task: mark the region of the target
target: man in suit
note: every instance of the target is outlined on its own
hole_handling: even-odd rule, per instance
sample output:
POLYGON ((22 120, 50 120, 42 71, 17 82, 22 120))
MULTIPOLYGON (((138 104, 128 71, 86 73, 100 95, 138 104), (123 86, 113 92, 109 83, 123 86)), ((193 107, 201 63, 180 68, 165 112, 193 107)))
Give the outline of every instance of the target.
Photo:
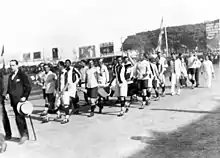
MULTIPOLYGON (((9 123, 9 120, 5 119, 7 120, 3 119, 5 118, 3 117, 6 112, 5 107, 5 98, 7 91, 7 82, 6 78, 7 79, 5 74, 5 70, 4 68, 0 70, 0 115, 1 119, 3 122, 7 122, 8 121, 9 123)), ((5 143, 5 139, 7 139, 1 132, 0 134, 0 153, 6 150, 7 144, 5 143)), ((11 135, 11 133, 7 133, 6 135, 11 135)), ((4 123, 3 125, 5 125, 4 123)))
MULTIPOLYGON (((9 76, 8 81, 8 88, 7 92, 8 92, 11 104, 12 107, 15 114, 16 123, 21 137, 19 143, 22 144, 29 138, 27 125, 26 123, 25 116, 21 114, 17 111, 17 105, 19 102, 23 102, 27 100, 30 94, 31 90, 32 87, 27 75, 19 69, 17 60, 11 60, 10 63, 10 67, 12 72, 9 76)), ((11 137, 11 130, 9 121, 3 121, 6 134, 6 138, 9 140, 11 137)), ((8 117, 6 112, 3 120, 8 120, 8 117)))

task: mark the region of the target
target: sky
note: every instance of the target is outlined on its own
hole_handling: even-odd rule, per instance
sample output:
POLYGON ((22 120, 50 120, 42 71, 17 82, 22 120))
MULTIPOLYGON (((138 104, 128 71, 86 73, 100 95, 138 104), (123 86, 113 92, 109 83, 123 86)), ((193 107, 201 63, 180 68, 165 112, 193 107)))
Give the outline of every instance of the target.
POLYGON ((30 53, 38 51, 43 52, 46 58, 52 56, 52 47, 58 47, 62 58, 74 58, 73 52, 77 52, 79 46, 94 45, 97 45, 104 42, 110 42, 112 41, 116 43, 116 49, 120 47, 120 41, 125 39, 126 36, 145 31, 158 29, 163 15, 165 26, 173 26, 187 24, 193 24, 203 22, 207 20, 214 20, 220 18, 220 13, 219 8, 220 4, 219 0, 134 0, 18 0, 0 0, 0 18, 1 22, 0 29, 0 51, 3 44, 5 48, 5 59, 20 59, 23 53, 30 53))

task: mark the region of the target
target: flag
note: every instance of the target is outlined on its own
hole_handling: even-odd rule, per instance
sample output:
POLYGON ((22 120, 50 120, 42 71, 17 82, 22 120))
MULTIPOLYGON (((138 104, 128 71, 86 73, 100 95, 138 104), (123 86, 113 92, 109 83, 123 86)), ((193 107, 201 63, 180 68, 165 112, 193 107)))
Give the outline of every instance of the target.
POLYGON ((162 16, 160 28, 160 32, 158 40, 158 42, 156 50, 157 51, 161 52, 162 42, 162 35, 164 34, 164 30, 162 29, 164 29, 163 24, 163 18, 162 16))
POLYGON ((4 44, 2 47, 2 51, 1 56, 3 56, 4 52, 4 44))

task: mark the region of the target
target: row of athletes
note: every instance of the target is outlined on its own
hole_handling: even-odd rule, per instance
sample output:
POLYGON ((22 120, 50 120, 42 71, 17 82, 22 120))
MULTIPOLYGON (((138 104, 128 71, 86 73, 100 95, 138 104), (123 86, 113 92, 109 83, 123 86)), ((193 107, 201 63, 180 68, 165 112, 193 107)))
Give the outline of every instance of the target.
MULTIPOLYGON (((85 88, 84 92, 86 101, 91 107, 90 116, 94 116, 96 105, 98 105, 100 114, 102 111, 104 103, 101 100, 107 101, 109 96, 113 96, 118 97, 118 102, 121 106, 121 110, 118 116, 123 116, 129 109, 129 104, 126 99, 129 96, 140 96, 142 99, 141 110, 147 105, 149 105, 152 91, 154 89, 157 99, 164 95, 166 85, 165 74, 164 74, 167 67, 165 58, 161 56, 160 51, 155 58, 148 56, 144 54, 140 54, 139 60, 135 63, 129 55, 123 59, 122 57, 117 57, 117 62, 113 66, 113 79, 109 80, 109 72, 102 59, 99 60, 99 65, 95 67, 93 59, 88 61, 88 67, 85 68, 84 74, 73 67, 69 66, 71 65, 70 59, 65 62, 59 62, 58 66, 60 71, 58 77, 53 73, 52 73, 47 65, 44 67, 47 74, 44 78, 43 84, 46 102, 46 107, 43 113, 46 117, 45 121, 49 121, 48 113, 49 107, 56 105, 61 98, 61 104, 64 106, 55 106, 58 107, 64 107, 65 117, 61 123, 65 123, 69 122, 70 112, 72 108, 79 109, 78 104, 77 85, 82 78, 82 76, 85 76, 85 88), (55 80, 58 80, 59 90, 55 87, 55 80), (58 97, 54 97, 54 92, 60 92, 58 97), (158 92, 160 87, 162 90, 161 94, 158 92), (48 74, 53 74, 52 77, 48 77, 48 74), (109 88, 113 93, 109 94, 109 88), (48 89, 50 89, 50 94, 48 94, 48 89)), ((186 67, 184 67, 182 60, 182 54, 178 55, 172 54, 169 63, 169 67, 171 86, 171 95, 180 94, 180 80, 186 73, 186 67)), ((189 70, 189 76, 193 76, 192 75, 192 65, 189 70)), ((60 110, 55 108, 58 115, 57 117, 60 118, 60 110)), ((193 81, 193 78, 191 77, 189 81, 193 81)), ((74 113, 79 113, 76 109, 74 113)))

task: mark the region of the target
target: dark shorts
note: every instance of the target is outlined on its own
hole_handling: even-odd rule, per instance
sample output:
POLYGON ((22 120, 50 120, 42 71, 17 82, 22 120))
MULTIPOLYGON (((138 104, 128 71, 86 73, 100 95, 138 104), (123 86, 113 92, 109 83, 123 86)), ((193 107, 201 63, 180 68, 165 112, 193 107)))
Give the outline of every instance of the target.
POLYGON ((136 80, 135 82, 128 84, 128 96, 131 96, 135 94, 138 94, 139 91, 138 87, 138 83, 136 80))
POLYGON ((45 89, 42 89, 43 97, 43 99, 46 99, 46 94, 45 89))
POLYGON ((149 85, 148 80, 138 80, 138 88, 139 90, 148 89, 149 87, 149 85))
POLYGON ((195 74, 195 70, 197 69, 191 68, 188 69, 188 74, 193 75, 195 74))
POLYGON ((152 83, 152 87, 155 89, 158 88, 158 84, 159 86, 158 81, 159 80, 153 79, 152 83))
POLYGON ((87 96, 90 98, 97 98, 98 96, 98 87, 93 87, 95 88, 87 88, 87 96))

